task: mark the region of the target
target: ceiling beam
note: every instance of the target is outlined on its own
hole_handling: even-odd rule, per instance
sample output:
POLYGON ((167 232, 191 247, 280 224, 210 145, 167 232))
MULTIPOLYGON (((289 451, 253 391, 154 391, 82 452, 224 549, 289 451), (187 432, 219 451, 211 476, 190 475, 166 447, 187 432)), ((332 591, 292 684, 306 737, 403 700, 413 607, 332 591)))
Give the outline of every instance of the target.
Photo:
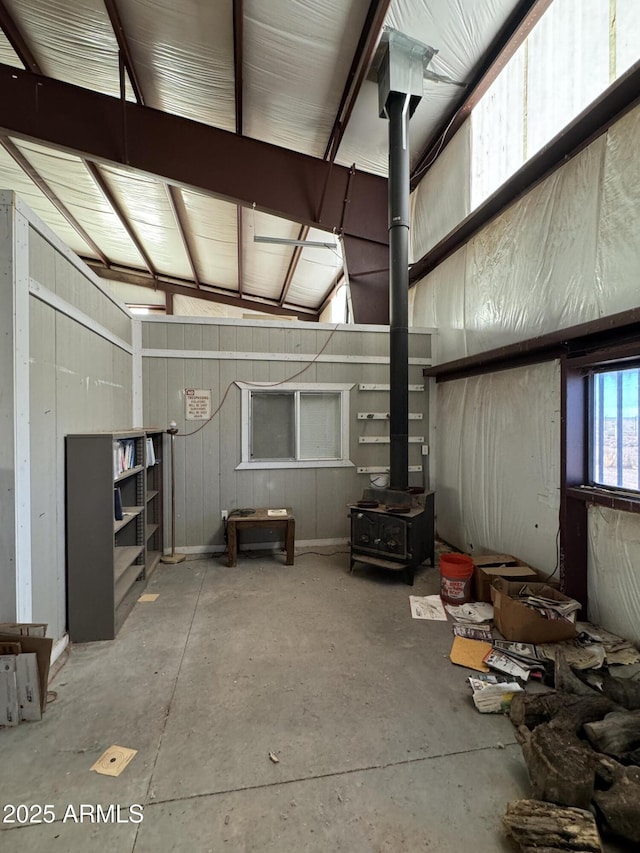
POLYGON ((183 247, 191 269, 194 282, 198 288, 201 283, 195 260, 195 256, 191 241, 192 235, 190 230, 185 226, 186 216, 187 216, 181 191, 179 188, 171 185, 165 184, 166 189, 169 202, 182 241, 183 247))
MULTIPOLYGON (((137 103, 145 107, 145 99, 133 59, 128 41, 115 0, 104 0, 110 20, 119 48, 121 61, 126 69, 137 103)), ((195 284, 199 287, 200 283, 191 242, 191 234, 186 222, 186 214, 182 197, 178 188, 165 184, 168 199, 192 273, 195 284)), ((124 102, 125 96, 123 87, 121 94, 124 102)))
POLYGON ((120 267, 107 269, 94 260, 85 258, 84 260, 98 276, 107 280, 111 280, 162 291, 169 294, 180 295, 212 302, 230 305, 248 310, 283 316, 295 316, 302 320, 317 321, 318 317, 316 310, 297 306, 282 307, 276 301, 259 298, 240 297, 209 288, 205 285, 198 289, 187 283, 171 278, 159 276, 155 278, 139 271, 120 267))
POLYGON ((361 88, 369 69, 382 29, 387 12, 390 5, 390 0, 371 0, 369 8, 347 78, 338 109, 324 155, 324 159, 332 162, 335 158, 361 88))
MULTIPOLYGON (((280 306, 284 304, 304 248, 303 246, 295 246, 290 261, 283 285, 281 291, 279 302, 280 306)), ((297 239, 301 241, 306 240, 310 230, 309 226, 302 225, 299 231, 297 239)))
POLYGON ((42 70, 39 64, 35 58, 23 35, 7 9, 5 5, 4 0, 0 0, 0 26, 5 34, 13 49, 27 70, 37 74, 42 74, 42 70))
MULTIPOLYGON (((33 139, 94 160, 132 168, 182 186, 197 189, 250 208, 255 203, 257 209, 304 224, 330 231, 339 229, 350 170, 336 164, 332 166, 316 158, 136 104, 127 102, 126 143, 127 157, 123 156, 122 107, 119 99, 0 64, 0 127, 13 136, 33 139), (329 167, 332 171, 328 179, 321 224, 317 222, 317 210, 329 167), (162 140, 162 144, 149 145, 149 140, 162 140)), ((387 245, 387 179, 364 172, 357 172, 350 190, 350 216, 345 233, 376 243, 387 245)))
POLYGON ((584 148, 640 102, 640 60, 614 82, 589 106, 563 130, 530 159, 495 192, 422 257, 412 265, 409 271, 409 284, 414 284, 433 271, 436 267, 464 245, 485 226, 584 148))
POLYGON ((104 264, 109 267, 111 262, 47 183, 14 143, 9 138, 0 136, 0 144, 14 160, 81 238, 100 260, 104 264))
POLYGON ((236 133, 242 136, 243 130, 243 65, 244 27, 244 7, 243 0, 233 0, 233 27, 235 99, 236 133))
POLYGON ((158 276, 155 268, 149 256, 129 220, 104 178, 97 165, 93 162, 85 159, 84 164, 100 189, 133 243, 136 249, 142 258, 149 272, 154 277, 158 276))
POLYGON ((241 298, 243 294, 244 270, 243 248, 244 244, 243 235, 243 207, 237 204, 236 209, 236 223, 237 237, 236 241, 237 255, 237 275, 238 293, 241 298))
POLYGON ((121 20, 115 0, 104 0, 105 5, 111 24, 113 31, 117 41, 121 56, 128 74, 129 78, 137 103, 144 106, 145 104, 141 86, 137 75, 126 35, 121 20))
POLYGON ((551 4, 552 0, 520 0, 516 7, 483 56, 481 61, 464 91, 463 95, 449 111, 439 127, 431 136, 413 168, 411 176, 411 191, 415 188, 428 169, 453 137, 490 86, 529 34, 531 30, 551 4))

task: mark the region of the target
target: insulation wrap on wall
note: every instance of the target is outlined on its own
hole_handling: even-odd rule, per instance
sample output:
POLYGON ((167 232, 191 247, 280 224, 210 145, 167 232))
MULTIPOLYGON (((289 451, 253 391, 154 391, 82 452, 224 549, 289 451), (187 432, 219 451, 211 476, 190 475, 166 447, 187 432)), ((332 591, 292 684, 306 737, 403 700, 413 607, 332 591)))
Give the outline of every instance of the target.
MULTIPOLYGON (((636 271, 640 268, 640 244, 636 238, 640 205, 640 151, 636 143, 640 130, 640 107, 636 107, 594 142, 496 218, 447 261, 416 285, 412 322, 416 325, 436 325, 442 346, 435 349, 436 364, 485 351, 636 307, 640 302, 636 271), (424 288, 434 291, 430 298, 420 294, 424 288), (460 303, 460 285, 464 299, 460 303)), ((421 219, 417 216, 412 227, 420 228, 421 219)), ((414 245, 423 238, 414 235, 414 245)))
POLYGON ((640 644, 640 621, 638 617, 640 610, 640 516, 603 507, 591 506, 588 512, 588 581, 589 619, 609 630, 640 644))
POLYGON ((465 551, 511 553, 545 572, 553 572, 557 564, 557 540, 559 507, 560 413, 560 366, 558 360, 541 364, 438 384, 436 406, 437 498, 437 532, 444 540, 465 551))

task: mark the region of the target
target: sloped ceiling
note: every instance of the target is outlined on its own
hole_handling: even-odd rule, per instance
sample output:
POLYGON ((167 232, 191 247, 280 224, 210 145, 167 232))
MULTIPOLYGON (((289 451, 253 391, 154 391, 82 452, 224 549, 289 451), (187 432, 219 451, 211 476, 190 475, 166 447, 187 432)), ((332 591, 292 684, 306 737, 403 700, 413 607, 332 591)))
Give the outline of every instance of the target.
MULTIPOLYGON (((0 86, 5 107, 0 122, 0 187, 15 189, 61 238, 105 277, 215 301, 219 297, 240 307, 315 319, 343 274, 343 245, 332 248, 254 243, 256 235, 311 241, 323 240, 324 231, 335 231, 372 248, 354 253, 354 264, 374 270, 386 238, 387 125, 378 117, 377 84, 369 72, 384 25, 395 28, 439 49, 430 67, 457 80, 470 82, 498 44, 536 4, 511 0, 221 0, 0 0, 0 86)), ((417 164, 461 102, 460 88, 425 81, 424 96, 410 124, 413 164, 417 164)))

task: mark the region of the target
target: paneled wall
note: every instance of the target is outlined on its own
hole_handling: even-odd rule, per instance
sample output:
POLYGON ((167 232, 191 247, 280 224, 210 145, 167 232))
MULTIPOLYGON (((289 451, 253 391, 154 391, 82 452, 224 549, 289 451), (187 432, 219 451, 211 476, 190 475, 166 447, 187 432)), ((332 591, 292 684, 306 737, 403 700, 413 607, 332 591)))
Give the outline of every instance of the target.
MULTIPOLYGON (((175 419, 181 433, 198 431, 189 436, 176 438, 176 548, 183 551, 212 551, 224 549, 224 531, 220 510, 266 506, 292 506, 296 516, 296 540, 306 542, 345 540, 347 533, 347 504, 357 498, 369 483, 369 475, 357 472, 359 466, 388 466, 389 444, 360 444, 359 437, 390 434, 388 421, 357 420, 357 412, 387 412, 389 403, 387 391, 359 391, 359 383, 388 384, 388 327, 340 326, 282 321, 238 321, 210 319, 150 318, 142 323, 144 422, 163 426, 175 419), (350 397, 350 467, 293 469, 235 470, 241 460, 241 395, 235 381, 285 381, 353 384, 350 397), (185 420, 184 391, 189 388, 211 389, 213 411, 228 394, 219 414, 208 423, 185 420)), ((423 385, 422 367, 430 363, 430 334, 416 329, 410 336, 410 383, 423 385)), ((423 416, 410 422, 411 434, 428 436, 428 395, 423 391, 410 393, 410 410, 423 416)), ((409 465, 422 466, 421 445, 411 444, 409 465)), ((422 472, 410 474, 411 483, 422 484, 422 472)))
POLYGON ((16 501, 3 490, 0 502, 3 518, 18 517, 12 533, 6 527, 2 541, 3 573, 0 577, 0 606, 3 619, 48 622, 50 636, 59 639, 66 629, 64 435, 71 433, 131 428, 133 413, 133 354, 131 314, 103 289, 96 276, 12 193, 0 191, 0 208, 4 223, 13 223, 13 236, 6 234, 0 266, 2 281, 0 314, 6 319, 15 314, 16 329, 10 361, 14 361, 14 371, 3 370, 4 386, 13 396, 2 395, 3 433, 17 436, 11 459, 3 461, 3 470, 11 470, 17 492, 16 501))

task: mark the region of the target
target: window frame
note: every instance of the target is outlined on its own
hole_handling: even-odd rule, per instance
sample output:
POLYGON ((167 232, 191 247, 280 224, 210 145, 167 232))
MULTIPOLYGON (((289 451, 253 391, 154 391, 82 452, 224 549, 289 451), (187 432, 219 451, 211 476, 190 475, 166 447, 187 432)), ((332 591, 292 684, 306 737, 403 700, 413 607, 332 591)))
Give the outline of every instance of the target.
POLYGON ((236 385, 241 390, 241 460, 235 470, 293 469, 354 467, 354 463, 350 460, 349 419, 350 392, 355 383, 302 383, 244 382, 236 381, 236 385), (340 395, 340 423, 341 457, 334 459, 296 459, 252 460, 251 455, 251 397, 254 392, 259 393, 291 393, 295 395, 294 407, 296 446, 296 453, 299 453, 300 424, 299 419, 299 401, 301 392, 322 393, 335 393, 340 395))
MULTIPOLYGON (((639 370, 640 362, 633 362, 617 362, 597 365, 588 371, 587 378, 588 385, 587 396, 588 413, 587 424, 587 435, 586 440, 588 457, 587 462, 587 485, 594 489, 602 489, 612 493, 640 499, 640 482, 635 488, 622 485, 614 485, 599 482, 595 476, 595 454, 594 450, 595 434, 594 424, 595 418, 596 378, 607 374, 620 373, 626 370, 639 370)), ((604 462, 601 463, 604 471, 604 462)))

